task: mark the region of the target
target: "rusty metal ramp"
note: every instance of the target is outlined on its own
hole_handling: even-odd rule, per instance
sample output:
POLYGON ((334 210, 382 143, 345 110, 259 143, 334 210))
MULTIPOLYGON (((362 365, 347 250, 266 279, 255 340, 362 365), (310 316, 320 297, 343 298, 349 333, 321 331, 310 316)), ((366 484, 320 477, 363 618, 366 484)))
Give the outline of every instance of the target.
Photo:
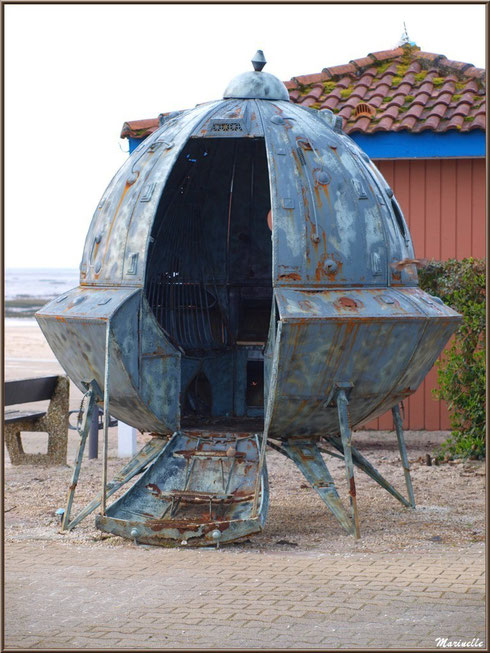
POLYGON ((99 515, 95 521, 98 529, 143 543, 165 546, 187 545, 205 546, 233 541, 261 531, 266 518, 268 506, 268 486, 265 460, 260 470, 260 455, 261 435, 246 433, 225 433, 193 431, 185 433, 177 432, 151 466, 129 490, 108 508, 105 515, 99 515))

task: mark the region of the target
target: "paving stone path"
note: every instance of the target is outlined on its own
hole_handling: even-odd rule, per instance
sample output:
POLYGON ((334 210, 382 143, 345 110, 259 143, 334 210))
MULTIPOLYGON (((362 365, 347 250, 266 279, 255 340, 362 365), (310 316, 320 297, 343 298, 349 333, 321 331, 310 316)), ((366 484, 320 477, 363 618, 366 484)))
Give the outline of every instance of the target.
POLYGON ((468 641, 477 638, 484 643, 484 564, 482 552, 442 551, 439 555, 401 552, 396 554, 356 553, 347 555, 289 551, 264 553, 230 549, 179 550, 137 546, 111 546, 108 542, 92 547, 46 542, 30 541, 6 544, 6 648, 51 649, 82 648, 93 649, 116 648, 310 648, 436 648, 436 637, 468 641))

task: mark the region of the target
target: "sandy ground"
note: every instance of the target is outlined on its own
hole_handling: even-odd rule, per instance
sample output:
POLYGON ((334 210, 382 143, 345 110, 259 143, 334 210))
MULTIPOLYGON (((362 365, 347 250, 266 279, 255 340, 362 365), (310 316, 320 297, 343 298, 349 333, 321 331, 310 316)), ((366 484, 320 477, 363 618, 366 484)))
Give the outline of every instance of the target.
MULTIPOLYGON (((484 540, 484 498, 485 466, 483 462, 473 461, 427 466, 425 457, 448 436, 445 432, 406 432, 406 439, 417 506, 416 510, 406 509, 362 472, 357 472, 356 479, 362 539, 357 541, 345 534, 313 489, 308 486, 300 471, 279 453, 269 450, 270 506, 266 527, 263 533, 233 547, 245 549, 348 552, 437 551, 443 549, 471 550, 484 540)), ((55 510, 64 506, 78 438, 74 431, 69 433, 69 465, 62 467, 13 467, 6 459, 6 536, 8 541, 54 541, 92 547, 135 546, 121 538, 103 535, 95 529, 92 515, 71 533, 61 535, 55 510)), ((63 372, 36 324, 7 326, 5 330, 6 360, 6 379, 12 379, 63 372)), ((390 482, 405 494, 403 474, 399 460, 395 434, 388 432, 355 432, 353 442, 390 482)), ((100 490, 102 464, 100 460, 84 461, 73 514, 100 490)), ((343 500, 347 502, 347 492, 343 462, 335 458, 325 457, 343 500)), ((111 428, 108 468, 110 478, 124 462, 117 458, 117 431, 111 428)), ((45 439, 36 434, 24 436, 26 452, 41 451, 45 439)), ((82 394, 72 386, 70 400, 71 408, 78 408, 82 394)), ((149 437, 141 434, 137 440, 141 446, 149 437)))

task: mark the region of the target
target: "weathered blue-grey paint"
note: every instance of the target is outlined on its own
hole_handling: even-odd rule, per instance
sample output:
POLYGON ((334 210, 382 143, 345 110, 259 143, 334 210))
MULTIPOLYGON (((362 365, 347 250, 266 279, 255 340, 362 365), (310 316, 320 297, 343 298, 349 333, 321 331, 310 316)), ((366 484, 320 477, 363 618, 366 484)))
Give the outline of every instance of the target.
MULTIPOLYGON (((187 448, 189 436, 181 430, 182 398, 198 370, 213 381, 212 416, 249 415, 244 400, 244 371, 249 357, 246 349, 226 344, 217 355, 189 355, 173 335, 163 329, 148 299, 149 252, 158 229, 159 210, 175 189, 167 186, 186 145, 220 139, 219 148, 230 139, 263 142, 267 159, 272 223, 272 303, 269 336, 264 355, 265 430, 261 457, 250 468, 255 484, 251 513, 232 497, 223 533, 212 514, 203 523, 190 525, 153 524, 153 535, 140 522, 158 518, 158 508, 171 506, 165 493, 182 488, 185 463, 174 458, 168 446, 132 490, 98 519, 98 527, 143 541, 208 541, 213 531, 218 541, 240 537, 264 523, 266 500, 262 461, 267 436, 288 442, 290 458, 295 459, 294 441, 313 442, 321 436, 342 437, 349 475, 353 464, 368 469, 354 449, 350 460, 350 437, 339 425, 338 388, 349 387, 348 410, 350 428, 387 411, 416 390, 460 321, 459 315, 418 288, 416 263, 408 228, 391 189, 367 156, 341 130, 338 118, 329 111, 317 111, 289 103, 283 83, 258 69, 235 78, 225 92, 225 98, 165 117, 159 129, 142 142, 113 178, 97 207, 87 236, 80 268, 80 286, 44 307, 36 316, 45 336, 68 374, 81 390, 92 381, 103 387, 106 326, 109 322, 110 365, 109 413, 141 430, 175 435, 173 441, 187 448), (148 496, 148 488, 155 480, 161 494, 148 496), (139 519, 133 512, 150 501, 151 505, 139 519), (260 502, 260 518, 254 513, 260 502)), ((201 476, 202 483, 219 478, 223 471, 210 466, 201 476)), ((194 488, 196 505, 202 500, 204 490, 199 484, 194 488)), ((221 302, 226 300, 224 286, 215 292, 221 302)), ((228 218, 228 234, 233 186, 232 174, 228 218)), ((254 66, 262 65, 260 56, 254 66)))
POLYGON ((106 515, 97 517, 97 526, 103 530, 149 544, 183 544, 193 546, 209 545, 231 541, 261 531, 266 519, 268 507, 268 490, 267 469, 265 465, 259 471, 259 440, 253 434, 189 432, 185 433, 177 432, 152 464, 134 486, 108 508, 106 515), (260 500, 257 515, 253 514, 254 491, 257 474, 260 486, 260 500))

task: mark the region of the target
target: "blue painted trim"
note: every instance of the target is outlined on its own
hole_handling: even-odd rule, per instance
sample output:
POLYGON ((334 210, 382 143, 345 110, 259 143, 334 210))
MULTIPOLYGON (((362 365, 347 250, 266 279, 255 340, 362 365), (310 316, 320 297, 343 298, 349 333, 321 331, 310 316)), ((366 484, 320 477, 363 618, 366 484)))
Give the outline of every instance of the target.
POLYGON ((143 138, 139 139, 138 139, 130 137, 128 138, 129 144, 129 154, 133 154, 132 153, 140 144, 144 139, 143 138))
MULTIPOLYGON (((486 152, 485 145, 485 132, 481 130, 475 130, 470 132, 462 134, 456 131, 437 133, 429 131, 418 134, 407 132, 381 132, 374 134, 355 133, 350 136, 361 149, 365 151, 371 159, 395 159, 484 157, 486 152)), ((129 137, 129 152, 132 153, 144 139, 138 139, 129 137)))
POLYGON ((479 129, 466 133, 461 133, 454 131, 439 133, 428 131, 417 134, 406 132, 380 132, 373 134, 355 133, 350 135, 359 147, 367 153, 371 159, 396 159, 481 157, 485 157, 485 132, 479 129))

